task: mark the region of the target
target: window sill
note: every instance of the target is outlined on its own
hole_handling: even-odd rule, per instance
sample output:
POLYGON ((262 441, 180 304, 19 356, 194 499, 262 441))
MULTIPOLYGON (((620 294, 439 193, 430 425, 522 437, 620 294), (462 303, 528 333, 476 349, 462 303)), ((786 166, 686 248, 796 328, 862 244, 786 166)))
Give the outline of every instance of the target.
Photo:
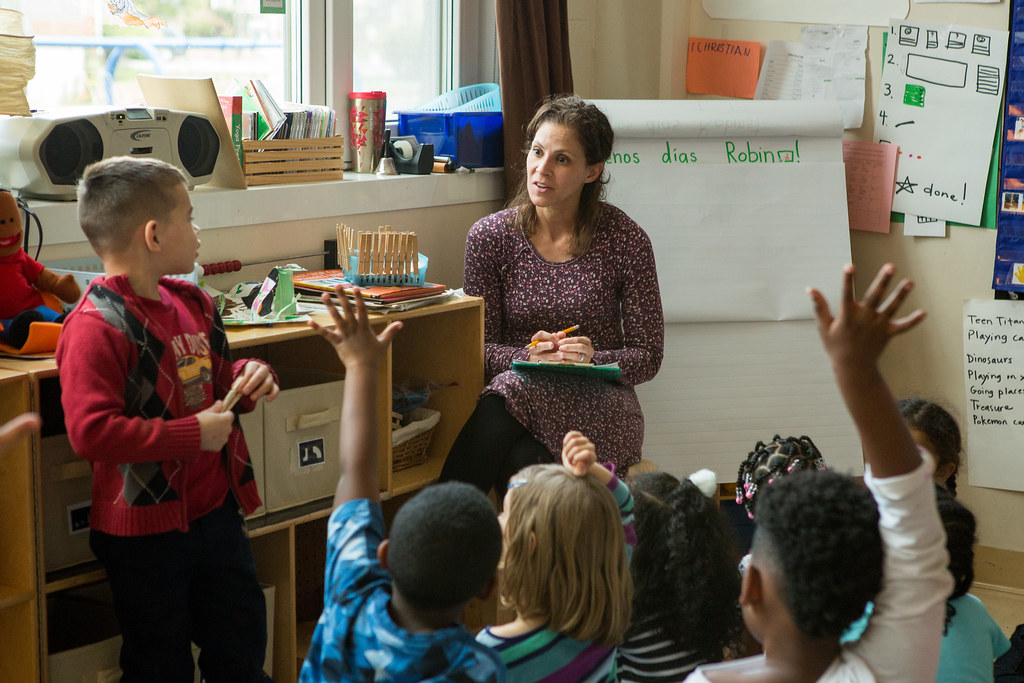
MULTIPOLYGON (((348 172, 342 181, 262 186, 241 190, 199 186, 190 193, 197 225, 205 229, 244 227, 251 225, 433 207, 498 200, 504 197, 504 169, 482 169, 466 174, 401 175, 386 177, 348 172)), ((45 245, 74 243, 85 241, 77 220, 77 202, 32 200, 29 204, 42 221, 45 245)))

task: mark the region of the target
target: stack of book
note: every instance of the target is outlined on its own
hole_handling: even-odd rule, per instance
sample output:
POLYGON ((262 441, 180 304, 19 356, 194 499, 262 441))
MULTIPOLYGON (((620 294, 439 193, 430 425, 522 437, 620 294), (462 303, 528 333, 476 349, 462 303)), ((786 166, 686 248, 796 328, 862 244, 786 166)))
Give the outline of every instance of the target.
MULTIPOLYGON (((367 286, 358 288, 367 308, 389 310, 404 310, 436 302, 451 296, 452 292, 443 284, 425 283, 420 286, 367 286)), ((335 292, 335 285, 341 285, 349 296, 354 296, 355 285, 345 278, 344 272, 340 269, 327 270, 295 272, 292 277, 300 305, 315 310, 323 306, 321 296, 323 292, 335 292)))

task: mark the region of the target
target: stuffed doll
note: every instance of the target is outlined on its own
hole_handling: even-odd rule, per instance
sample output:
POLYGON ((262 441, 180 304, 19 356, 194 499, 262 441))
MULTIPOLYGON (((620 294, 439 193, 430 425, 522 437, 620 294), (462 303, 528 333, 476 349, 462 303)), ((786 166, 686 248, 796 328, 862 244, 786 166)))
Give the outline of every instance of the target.
POLYGON ((75 303, 82 292, 71 274, 58 275, 30 257, 22 248, 23 229, 21 215, 16 199, 10 191, 0 190, 0 323, 4 327, 0 334, 0 341, 17 349, 22 347, 28 337, 30 324, 39 321, 58 322, 63 316, 45 304, 41 292, 47 292, 68 303, 75 303))

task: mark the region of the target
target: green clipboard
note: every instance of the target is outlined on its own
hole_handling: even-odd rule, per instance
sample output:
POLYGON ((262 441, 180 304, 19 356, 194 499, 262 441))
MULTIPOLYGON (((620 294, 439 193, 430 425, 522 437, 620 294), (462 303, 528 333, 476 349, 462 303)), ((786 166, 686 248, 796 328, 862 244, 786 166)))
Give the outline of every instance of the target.
POLYGON ((596 377, 609 381, 619 381, 621 374, 621 370, 617 362, 602 365, 567 363, 535 362, 519 360, 512 360, 512 369, 517 370, 564 373, 596 377))

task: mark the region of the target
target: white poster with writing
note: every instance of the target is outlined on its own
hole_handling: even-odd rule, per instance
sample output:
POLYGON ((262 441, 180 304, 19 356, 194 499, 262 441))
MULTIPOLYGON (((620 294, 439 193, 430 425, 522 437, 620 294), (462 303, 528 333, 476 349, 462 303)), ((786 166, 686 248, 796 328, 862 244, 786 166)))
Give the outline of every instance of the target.
POLYGON ((850 261, 849 225, 841 138, 844 127, 837 102, 784 101, 598 100, 594 102, 608 116, 617 137, 606 169, 610 177, 608 200, 626 212, 650 235, 655 250, 666 322, 778 321, 814 318, 805 289, 811 283, 832 293, 838 287, 840 267, 850 261))
POLYGON ((664 359, 656 379, 636 387, 645 417, 644 456, 664 470, 683 477, 703 466, 714 470, 722 482, 734 477, 738 465, 758 440, 769 440, 775 434, 809 435, 832 467, 859 473, 862 459, 857 434, 835 386, 830 363, 822 351, 806 286, 821 287, 832 302, 838 297, 842 265, 851 261, 842 141, 843 125, 838 103, 811 101, 606 100, 594 102, 609 118, 617 138, 606 167, 611 179, 607 200, 623 209, 650 235, 654 249, 666 322, 664 359))
POLYGON ((999 115, 1005 79, 1008 31, 929 23, 893 22, 886 44, 875 125, 876 140, 900 146, 893 210, 974 225, 980 221, 992 154, 992 143, 999 115))
POLYGON ((998 300, 967 300, 964 304, 963 339, 967 434, 968 472, 969 485, 1020 491, 1024 491, 1024 301, 998 300))

